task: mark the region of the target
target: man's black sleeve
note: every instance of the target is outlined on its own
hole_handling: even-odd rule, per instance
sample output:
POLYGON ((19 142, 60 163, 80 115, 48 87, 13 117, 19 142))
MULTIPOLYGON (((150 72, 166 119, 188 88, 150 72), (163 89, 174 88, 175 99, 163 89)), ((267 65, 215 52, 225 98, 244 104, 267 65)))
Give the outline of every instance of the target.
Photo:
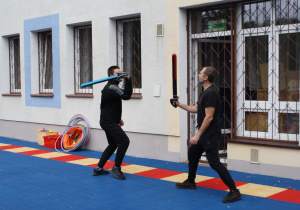
POLYGON ((114 84, 109 86, 109 91, 110 89, 111 93, 109 97, 113 99, 114 98, 120 98, 124 100, 129 100, 131 98, 132 90, 132 84, 131 80, 126 78, 125 81, 125 85, 124 90, 119 87, 119 86, 114 84))
POLYGON ((218 95, 214 92, 209 93, 211 94, 207 94, 207 100, 206 98, 205 108, 210 107, 216 108, 217 107, 218 99, 218 95))
POLYGON ((125 82, 124 93, 125 94, 121 95, 121 98, 124 100, 129 100, 131 97, 133 91, 132 87, 132 83, 131 79, 125 78, 125 82))

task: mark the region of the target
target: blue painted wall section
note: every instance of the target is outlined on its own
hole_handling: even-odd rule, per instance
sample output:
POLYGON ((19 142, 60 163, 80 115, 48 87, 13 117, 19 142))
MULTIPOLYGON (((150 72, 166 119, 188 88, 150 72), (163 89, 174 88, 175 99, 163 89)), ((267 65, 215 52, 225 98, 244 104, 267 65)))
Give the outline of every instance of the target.
POLYGON ((60 58, 59 35, 59 17, 58 13, 53 15, 46 16, 30 19, 24 20, 24 49, 25 85, 25 94, 26 106, 40 107, 57 108, 61 108, 61 97, 60 74, 60 58), (32 92, 31 91, 31 83, 40 82, 32 78, 31 77, 31 33, 37 31, 45 29, 48 29, 52 30, 52 43, 53 65, 53 93, 54 97, 32 97, 31 94, 37 94, 32 92))

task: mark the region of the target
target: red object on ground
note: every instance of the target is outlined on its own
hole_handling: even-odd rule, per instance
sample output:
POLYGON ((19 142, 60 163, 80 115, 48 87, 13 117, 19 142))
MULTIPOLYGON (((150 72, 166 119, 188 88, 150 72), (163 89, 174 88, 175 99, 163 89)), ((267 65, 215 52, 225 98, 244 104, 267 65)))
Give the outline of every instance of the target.
POLYGON ((55 149, 55 143, 56 143, 56 147, 57 149, 61 149, 61 145, 62 135, 50 135, 46 136, 43 136, 44 140, 44 147, 46 148, 50 148, 55 149), (57 138, 59 140, 56 142, 57 138))

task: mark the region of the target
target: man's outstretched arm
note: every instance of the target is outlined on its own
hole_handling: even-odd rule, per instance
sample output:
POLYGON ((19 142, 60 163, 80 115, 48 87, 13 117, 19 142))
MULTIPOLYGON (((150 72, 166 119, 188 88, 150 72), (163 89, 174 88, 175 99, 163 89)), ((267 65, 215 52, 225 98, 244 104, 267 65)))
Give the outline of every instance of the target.
POLYGON ((179 102, 179 100, 175 101, 172 102, 175 104, 179 107, 189 112, 196 113, 197 113, 197 109, 198 105, 192 105, 194 106, 189 105, 186 105, 179 102))

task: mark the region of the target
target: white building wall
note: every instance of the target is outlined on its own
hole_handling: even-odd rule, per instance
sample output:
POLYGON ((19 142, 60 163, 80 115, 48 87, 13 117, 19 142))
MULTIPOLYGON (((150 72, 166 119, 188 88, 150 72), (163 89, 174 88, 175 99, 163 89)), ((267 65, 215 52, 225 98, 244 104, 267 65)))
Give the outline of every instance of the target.
MULTIPOLYGON (((87 147, 96 150, 103 150, 107 144, 105 136, 99 125, 101 91, 105 84, 94 85, 94 98, 67 98, 66 94, 74 94, 74 57, 73 26, 84 23, 92 23, 93 49, 93 79, 99 79, 107 76, 107 67, 116 64, 116 29, 115 20, 138 15, 141 19, 142 67, 142 99, 134 99, 123 102, 123 119, 125 123, 124 129, 130 137, 131 143, 128 155, 180 161, 179 148, 178 121, 168 120, 167 111, 171 95, 167 89, 172 87, 166 81, 171 72, 171 65, 167 66, 167 53, 166 48, 168 27, 166 23, 166 3, 158 0, 150 1, 129 0, 125 1, 92 1, 80 0, 70 1, 46 0, 42 1, 28 0, 25 5, 22 1, 14 0, 1 2, 0 16, 1 20, 0 27, 1 44, 0 68, 1 94, 9 93, 9 70, 8 47, 8 37, 14 35, 20 35, 21 77, 22 86, 21 97, 0 95, 0 114, 1 136, 37 142, 36 133, 38 129, 45 127, 62 132, 73 115, 82 114, 89 120, 91 127, 91 137, 87 147), (35 102, 31 102, 30 93, 36 93, 38 89, 34 80, 38 77, 36 58, 37 46, 34 33, 30 33, 30 43, 26 43, 29 39, 25 40, 27 33, 26 24, 33 20, 37 25, 41 24, 41 28, 33 26, 34 30, 41 30, 51 18, 55 22, 57 17, 58 23, 58 53, 59 75, 55 78, 59 79, 60 91, 60 101, 58 106, 47 108, 47 98, 34 98, 35 102), (156 37, 156 23, 164 23, 165 37, 156 37), (154 86, 160 86, 160 97, 154 96, 154 86), (176 136, 169 146, 168 135, 176 136), (31 84, 27 84, 29 75, 31 79, 31 84), (172 130, 166 129, 169 124, 172 130), (27 94, 28 87, 32 90, 27 94), (32 71, 28 75, 28 69, 32 71)), ((178 111, 171 108, 174 118, 178 118, 178 111)))
POLYGON ((91 128, 91 135, 87 148, 102 151, 107 145, 106 138, 99 124, 101 91, 105 84, 98 84, 93 87, 93 98, 70 98, 65 95, 74 93, 74 58, 73 25, 92 23, 93 51, 93 76, 94 80, 106 77, 108 67, 116 64, 116 29, 115 20, 139 15, 141 19, 142 79, 142 99, 134 99, 123 102, 123 119, 125 123, 124 128, 131 140, 128 155, 161 159, 175 161, 185 161, 187 157, 187 145, 186 113, 172 107, 169 101, 172 96, 172 68, 171 55, 177 52, 179 77, 178 85, 180 99, 185 103, 187 82, 186 78, 187 58, 186 15, 185 8, 195 7, 203 4, 207 5, 223 1, 201 0, 163 0, 116 0, 106 1, 76 0, 26 0, 26 2, 18 0, 1 1, 0 12, 0 102, 0 136, 37 142, 36 134, 37 130, 43 127, 56 130, 61 133, 74 114, 82 114, 89 120, 91 128), (35 54, 37 45, 34 44, 34 33, 27 33, 33 28, 38 31, 38 26, 48 25, 53 26, 52 30, 57 30, 57 45, 54 51, 59 71, 55 78, 60 91, 54 95, 56 102, 51 108, 51 99, 29 97, 31 93, 36 93, 37 66, 35 54), (8 37, 13 35, 20 35, 21 77, 22 86, 21 97, 1 95, 9 92, 9 76, 8 37), (156 23, 164 23, 164 37, 156 37, 156 23), (154 96, 154 87, 160 87, 160 96, 154 96), (28 76, 31 76, 31 84, 28 84, 28 76), (26 92, 29 86, 32 92, 26 92), (29 24, 31 29, 27 29, 29 24))

